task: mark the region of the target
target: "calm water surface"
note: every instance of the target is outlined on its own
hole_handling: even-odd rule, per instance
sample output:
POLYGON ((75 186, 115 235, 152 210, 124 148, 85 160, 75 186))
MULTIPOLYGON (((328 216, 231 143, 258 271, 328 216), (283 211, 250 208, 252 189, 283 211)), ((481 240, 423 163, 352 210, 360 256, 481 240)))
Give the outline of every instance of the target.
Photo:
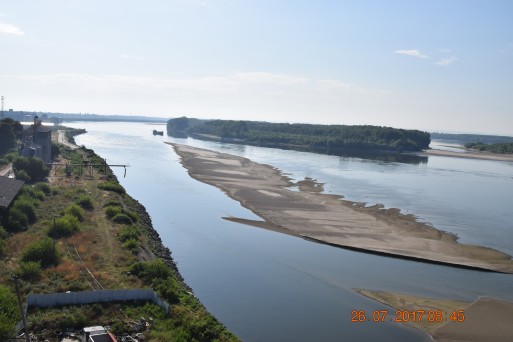
POLYGON ((351 310, 377 310, 390 308, 356 294, 352 288, 377 289, 419 295, 472 301, 482 295, 513 301, 513 276, 467 270, 366 254, 313 243, 297 238, 222 220, 222 215, 258 219, 255 215, 217 189, 190 178, 171 147, 163 141, 182 143, 238 155, 277 167, 294 180, 309 176, 325 183, 326 192, 342 195, 351 200, 399 208, 438 228, 458 234, 462 242, 489 246, 513 255, 513 167, 512 163, 471 160, 442 157, 429 157, 427 163, 408 164, 324 155, 156 136, 151 135, 152 129, 165 130, 165 126, 136 123, 100 123, 78 122, 68 126, 87 129, 89 133, 76 137, 77 143, 93 149, 111 163, 127 163, 131 165, 124 179, 122 169, 114 169, 123 187, 146 207, 165 245, 171 249, 181 273, 196 295, 217 318, 245 341, 352 341, 429 341, 426 335, 393 322, 350 324, 351 310))

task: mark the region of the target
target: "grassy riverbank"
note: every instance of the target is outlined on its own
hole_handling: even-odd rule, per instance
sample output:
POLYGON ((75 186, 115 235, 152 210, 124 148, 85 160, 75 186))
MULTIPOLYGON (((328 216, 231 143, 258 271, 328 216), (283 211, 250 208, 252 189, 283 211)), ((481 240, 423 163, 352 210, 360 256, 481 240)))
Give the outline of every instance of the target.
MULTIPOLYGON (((84 326, 97 325, 108 325, 119 335, 131 333, 134 325, 141 317, 152 317, 155 321, 150 331, 143 331, 147 341, 230 341, 238 339, 231 333, 208 312, 183 281, 171 257, 170 250, 163 246, 159 236, 152 226, 151 219, 143 206, 128 195, 109 169, 101 165, 102 161, 93 151, 82 148, 73 151, 63 148, 58 161, 61 165, 53 167, 47 182, 42 185, 25 185, 25 192, 37 193, 38 200, 31 203, 35 218, 25 227, 10 231, 3 240, 3 253, 0 262, 0 284, 13 290, 12 274, 20 277, 22 298, 29 294, 106 289, 153 288, 165 300, 173 306, 168 316, 158 306, 135 304, 90 305, 28 312, 28 329, 41 338, 48 338, 54 330, 77 330, 84 326), (69 162, 84 165, 65 168, 64 164, 69 162), (99 165, 86 167, 83 160, 92 165, 99 165), (29 251, 44 250, 42 254, 29 251)), ((16 322, 20 317, 12 317, 16 322)))

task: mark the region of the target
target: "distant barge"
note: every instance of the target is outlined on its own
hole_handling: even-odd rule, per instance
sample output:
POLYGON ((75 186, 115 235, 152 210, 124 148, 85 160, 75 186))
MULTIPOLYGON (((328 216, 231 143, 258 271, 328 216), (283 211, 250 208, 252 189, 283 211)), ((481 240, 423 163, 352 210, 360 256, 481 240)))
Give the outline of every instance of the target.
POLYGON ((153 130, 153 135, 158 135, 163 136, 163 131, 161 131, 153 130))

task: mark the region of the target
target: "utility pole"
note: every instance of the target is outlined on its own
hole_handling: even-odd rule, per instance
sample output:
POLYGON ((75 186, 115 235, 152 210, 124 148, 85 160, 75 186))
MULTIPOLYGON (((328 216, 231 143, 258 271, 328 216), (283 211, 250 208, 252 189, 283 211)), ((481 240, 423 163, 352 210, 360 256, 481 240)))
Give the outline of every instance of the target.
POLYGON ((22 303, 20 293, 19 291, 18 278, 15 274, 13 277, 13 278, 17 295, 19 307, 22 318, 25 335, 26 342, 30 342, 30 339, 27 328, 26 319, 25 315, 22 308, 22 303))
POLYGON ((1 106, 0 119, 4 119, 4 96, 1 96, 1 106))

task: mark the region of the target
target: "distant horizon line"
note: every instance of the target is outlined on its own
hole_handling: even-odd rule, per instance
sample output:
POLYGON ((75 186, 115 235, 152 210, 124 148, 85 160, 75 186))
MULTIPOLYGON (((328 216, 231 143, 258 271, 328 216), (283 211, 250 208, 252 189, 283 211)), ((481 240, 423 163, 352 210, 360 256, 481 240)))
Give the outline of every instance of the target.
MULTIPOLYGON (((77 112, 79 113, 44 111, 16 110, 12 109, 12 112, 24 112, 32 114, 38 114, 36 113, 47 114, 78 115, 99 116, 112 117, 116 116, 123 117, 148 118, 161 119, 166 121, 175 118, 184 117, 205 120, 241 120, 239 119, 229 119, 209 118, 195 117, 183 115, 170 117, 157 116, 153 115, 125 114, 109 114, 87 113, 77 112)), ((457 134, 461 135, 465 134, 480 135, 486 135, 508 137, 513 137, 513 133, 508 134, 473 131, 460 131, 437 129, 402 128, 407 129, 423 131, 430 133, 451 134, 457 134)), ((297 122, 273 121, 250 119, 252 120, 244 120, 245 121, 259 121, 277 123, 302 124, 321 125, 341 125, 354 126, 365 125, 397 128, 397 127, 373 124, 360 124, 356 125, 339 123, 335 124, 321 123, 297 122)), ((10 110, 4 110, 4 115, 9 113, 10 110)))

